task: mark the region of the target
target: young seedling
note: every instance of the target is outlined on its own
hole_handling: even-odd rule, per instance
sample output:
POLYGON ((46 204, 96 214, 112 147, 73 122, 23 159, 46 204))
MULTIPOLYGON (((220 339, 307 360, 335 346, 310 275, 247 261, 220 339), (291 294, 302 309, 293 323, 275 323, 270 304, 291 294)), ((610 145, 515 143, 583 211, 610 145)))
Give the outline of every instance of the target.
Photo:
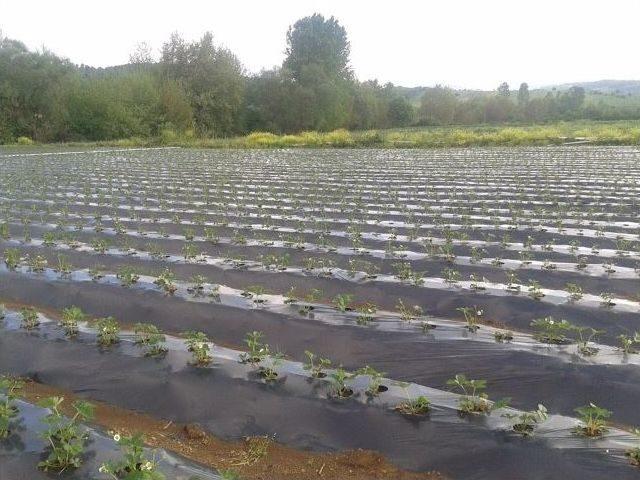
POLYGON ((210 364, 212 360, 212 358, 209 353, 211 348, 209 339, 205 333, 193 331, 185 332, 185 341, 188 351, 192 353, 192 359, 190 363, 195 366, 206 366, 210 364))
POLYGON ((309 315, 316 308, 309 303, 317 303, 322 297, 323 292, 318 289, 313 289, 304 296, 304 300, 307 304, 302 305, 298 312, 301 315, 305 316, 309 315))
POLYGON ((565 334, 574 329, 574 326, 566 320, 556 320, 552 317, 546 317, 541 319, 537 319, 531 322, 531 326, 536 330, 534 337, 539 341, 549 344, 564 344, 569 341, 565 334))
POLYGON ((194 275, 191 279, 192 285, 187 288, 188 292, 195 296, 201 296, 204 291, 204 286, 207 281, 206 277, 199 275, 194 275))
POLYGON ((403 299, 399 299, 396 308, 400 314, 402 319, 403 320, 408 322, 420 318, 424 314, 423 310, 420 306, 416 305, 412 307, 406 306, 402 300, 403 299))
POLYGON ((141 346, 144 350, 144 355, 150 357, 159 357, 165 355, 169 349, 164 345, 166 338, 155 325, 147 323, 137 323, 134 327, 135 339, 134 344, 141 346))
MULTIPOLYGON (((626 451, 625 454, 630 459, 630 463, 636 467, 640 467, 640 447, 636 447, 626 451)), ((640 437, 640 429, 636 429, 635 428, 634 433, 639 439, 640 437)))
POLYGON ((579 326, 572 327, 578 335, 578 339, 577 344, 579 353, 585 356, 592 356, 598 353, 599 349, 589 344, 595 341, 598 336, 607 332, 604 330, 597 330, 591 327, 579 326))
POLYGON ((258 331, 248 332, 244 341, 248 348, 248 352, 242 353, 240 356, 240 361, 244 363, 257 364, 270 354, 269 345, 263 342, 264 334, 258 331))
POLYGON ((182 249, 182 253, 185 260, 189 261, 193 260, 198 256, 199 252, 196 246, 193 242, 188 242, 183 245, 182 249))
POLYGON ((350 379, 351 375, 346 372, 342 367, 339 367, 330 375, 333 385, 332 395, 338 398, 347 398, 354 394, 353 389, 346 385, 346 380, 350 379))
POLYGON ((91 420, 93 416, 93 405, 83 401, 77 401, 72 404, 75 414, 70 418, 65 417, 60 411, 60 407, 64 400, 64 397, 50 397, 38 402, 39 406, 49 409, 49 414, 41 420, 48 426, 41 436, 46 440, 48 445, 47 449, 48 455, 46 459, 38 463, 38 467, 45 471, 53 470, 61 473, 70 468, 78 468, 82 463, 82 458, 87 434, 81 431, 80 422, 91 420))
POLYGON ((542 291, 540 283, 534 280, 529 281, 529 286, 528 290, 529 292, 529 296, 535 300, 539 300, 545 296, 544 292, 542 291))
POLYGON ((496 342, 500 343, 509 342, 513 340, 514 336, 512 332, 507 330, 500 330, 494 332, 494 338, 496 342))
POLYGON ((515 271, 506 271, 505 274, 507 278, 507 290, 512 293, 519 294, 521 290, 522 286, 520 285, 520 281, 515 271))
POLYGON ((24 384, 21 380, 6 376, 0 376, 0 440, 8 437, 11 432, 11 423, 16 416, 18 415, 19 411, 15 401, 24 384))
POLYGON ((277 353, 267 355, 265 363, 259 367, 259 375, 263 377, 265 381, 270 382, 275 381, 278 376, 278 368, 281 364, 284 359, 284 354, 280 352, 275 352, 277 353))
POLYGON ((607 430, 607 420, 613 413, 592 403, 588 405, 574 409, 579 416, 582 424, 575 428, 575 432, 579 435, 590 437, 601 437, 607 430))
POLYGON ((333 298, 332 302, 336 307, 339 311, 344 312, 352 310, 351 305, 353 301, 353 294, 338 294, 333 298))
POLYGON ((383 372, 379 372, 373 368, 368 365, 364 367, 359 369, 355 373, 355 375, 362 376, 369 376, 369 383, 367 388, 365 392, 368 396, 373 397, 379 394, 388 390, 388 387, 382 384, 382 379, 387 374, 383 372))
POLYGON ((573 283, 567 283, 565 288, 566 290, 569 294, 569 298, 571 302, 576 302, 580 300, 583 296, 583 290, 581 286, 573 283))
POLYGON ((40 324, 39 316, 36 310, 32 307, 24 307, 20 310, 21 318, 21 327, 27 330, 32 330, 38 327, 40 324))
POLYGON ((608 292, 603 292, 600 294, 601 300, 601 306, 605 308, 610 308, 614 306, 615 306, 615 302, 613 300, 613 294, 612 294, 608 292))
POLYGON ((174 294, 177 289, 176 285, 174 283, 175 279, 175 275, 170 269, 166 268, 156 279, 155 279, 153 283, 158 286, 162 288, 168 295, 174 294))
POLYGON ((94 325, 97 331, 97 342, 100 347, 108 347, 117 343, 120 341, 119 335, 120 327, 117 321, 113 317, 109 316, 95 320, 94 325))
POLYGON ((447 381, 447 385, 460 391, 463 394, 459 401, 459 410, 464 413, 489 413, 493 410, 505 407, 508 403, 509 399, 503 399, 493 403, 488 400, 488 396, 484 391, 486 388, 486 380, 475 380, 467 379, 465 375, 461 374, 457 374, 454 378, 447 381))
POLYGON ((86 319, 86 315, 84 313, 80 308, 75 306, 71 306, 62 310, 62 317, 59 324, 64 330, 66 335, 70 337, 74 336, 78 334, 79 328, 78 324, 86 319))
POLYGON ((431 408, 431 401, 426 397, 421 395, 415 398, 410 395, 407 383, 401 383, 400 386, 402 386, 405 392, 407 399, 397 405, 394 409, 403 415, 412 416, 419 416, 427 414, 431 408))
POLYGON ((324 370, 331 367, 331 361, 326 358, 319 357, 310 351, 305 351, 305 356, 307 357, 307 361, 304 365, 304 369, 311 372, 311 375, 315 378, 323 378, 327 376, 324 370))
POLYGON ((475 307, 460 307, 455 310, 462 312, 464 316, 466 324, 464 327, 472 333, 476 333, 480 326, 479 322, 483 314, 483 310, 479 309, 475 307))
POLYGON ((548 417, 547 409, 541 403, 536 410, 529 411, 518 414, 513 414, 507 413, 502 416, 510 419, 516 419, 516 423, 513 424, 512 430, 526 437, 534 435, 534 430, 538 423, 545 421, 548 417))
POLYGON ((134 268, 129 266, 123 266, 118 269, 116 276, 124 287, 129 287, 138 282, 140 276, 136 272, 134 268))
POLYGON ((102 278, 104 277, 104 267, 100 265, 95 265, 89 269, 88 272, 89 276, 91 277, 92 281, 96 282, 102 278))
POLYGON ((144 448, 144 439, 142 434, 138 433, 128 436, 121 435, 116 433, 113 437, 123 453, 122 460, 115 462, 111 461, 103 463, 99 468, 99 472, 109 475, 115 480, 121 479, 128 480, 164 480, 165 476, 161 473, 157 471, 157 463, 153 457, 150 461, 145 455, 144 448))
POLYGON ((263 298, 262 298, 266 291, 265 287, 261 285, 252 285, 247 287, 241 294, 243 296, 247 298, 251 298, 256 305, 264 304, 267 301, 263 298))
POLYGON ((619 349, 625 354, 634 354, 638 353, 638 352, 635 346, 640 344, 640 332, 635 332, 634 335, 620 334, 618 338, 620 345, 619 349))
POLYGON ((377 307, 374 303, 367 302, 357 305, 355 309, 359 313, 356 320, 358 325, 368 325, 374 318, 374 316, 377 311, 377 307))

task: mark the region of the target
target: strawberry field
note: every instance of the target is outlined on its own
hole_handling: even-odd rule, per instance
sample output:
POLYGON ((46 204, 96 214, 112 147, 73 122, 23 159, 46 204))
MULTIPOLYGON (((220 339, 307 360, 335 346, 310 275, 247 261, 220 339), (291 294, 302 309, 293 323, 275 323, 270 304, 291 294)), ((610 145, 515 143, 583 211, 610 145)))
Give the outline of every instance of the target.
POLYGON ((143 456, 157 474, 169 478, 351 478, 556 478, 560 470, 567 479, 640 478, 640 408, 640 151, 632 147, 567 147, 416 150, 230 150, 151 149, 27 153, 0 150, 0 478, 47 478, 51 471, 37 466, 53 449, 39 438, 43 415, 55 413, 54 405, 23 397, 23 389, 52 388, 79 402, 109 406, 241 445, 229 458, 210 461, 152 441, 134 428, 120 434, 79 415, 76 428, 90 431, 78 456, 82 464, 63 470, 80 478, 163 478, 125 476, 133 471, 111 466, 128 447, 122 436, 141 434, 143 456), (322 460, 318 457, 369 450, 394 471, 322 460), (309 454, 305 468, 280 471, 274 449, 309 454))

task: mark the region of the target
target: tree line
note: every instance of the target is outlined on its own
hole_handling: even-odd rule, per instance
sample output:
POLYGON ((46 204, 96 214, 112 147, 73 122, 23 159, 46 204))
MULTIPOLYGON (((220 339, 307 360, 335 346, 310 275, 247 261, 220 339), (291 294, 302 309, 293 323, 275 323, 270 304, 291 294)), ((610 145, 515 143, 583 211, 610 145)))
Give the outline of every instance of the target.
POLYGON ((339 128, 358 130, 413 126, 515 122, 539 122, 578 118, 611 119, 640 118, 639 108, 622 108, 604 104, 585 104, 585 92, 580 86, 561 92, 533 93, 525 82, 513 93, 505 82, 495 92, 469 95, 441 86, 425 89, 419 101, 412 100, 403 89, 389 83, 382 85, 375 81, 358 81, 349 64, 350 46, 346 30, 336 19, 316 14, 298 20, 286 33, 286 56, 281 66, 249 76, 234 52, 215 44, 212 33, 205 33, 200 40, 189 42, 176 33, 163 44, 159 61, 143 46, 134 51, 127 65, 103 69, 75 65, 47 50, 31 51, 20 41, 0 36, 0 143, 7 143, 23 137, 39 141, 107 140, 120 138, 171 135, 223 137, 258 131, 292 133, 310 130, 329 131, 339 128))

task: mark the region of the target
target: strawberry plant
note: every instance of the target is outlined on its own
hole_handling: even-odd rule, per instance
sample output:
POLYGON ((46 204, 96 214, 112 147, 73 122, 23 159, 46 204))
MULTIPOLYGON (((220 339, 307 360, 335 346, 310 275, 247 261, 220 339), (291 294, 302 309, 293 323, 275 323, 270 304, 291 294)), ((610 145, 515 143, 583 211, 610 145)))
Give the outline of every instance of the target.
POLYGON ((556 320, 552 317, 546 317, 541 319, 537 319, 531 322, 531 326, 536 330, 534 337, 539 341, 550 344, 563 344, 568 342, 569 340, 566 336, 566 334, 574 329, 574 326, 566 320, 556 320))
POLYGON ((92 324, 97 331, 97 342, 100 347, 108 347, 117 343, 120 341, 119 337, 120 327, 117 321, 112 316, 96 319, 92 324))
POLYGON ((62 316, 59 324, 64 330, 66 335, 71 337, 77 335, 79 330, 78 324, 86 319, 86 315, 84 313, 80 308, 75 306, 65 308, 62 312, 62 316))
POLYGON ((244 341, 248 348, 248 352, 245 352, 240 355, 240 360, 244 363, 258 364, 266 357, 270 354, 269 345, 263 342, 264 334, 258 331, 254 331, 247 334, 244 341))
POLYGON ((106 474, 115 480, 164 480, 165 476, 157 470, 157 463, 154 458, 148 459, 145 454, 144 447, 144 439, 142 434, 138 433, 128 436, 116 433, 113 437, 123 453, 122 459, 118 461, 111 461, 103 463, 99 468, 99 472, 106 474))
POLYGON ((209 353, 211 348, 209 339, 204 332, 189 331, 184 334, 185 338, 185 343, 187 347, 188 351, 192 353, 192 359, 190 363, 195 366, 205 366, 211 364, 212 358, 209 353))
POLYGON ((338 398, 347 398, 354 394, 353 389, 346 384, 346 381, 351 378, 351 375, 346 372, 342 367, 338 367, 330 376, 333 386, 332 395, 338 398))
POLYGON ((325 369, 330 368, 331 364, 330 360, 326 358, 319 357, 315 354, 308 350, 304 352, 307 360, 303 368, 308 371, 310 371, 312 376, 316 378, 322 378, 326 377, 325 369))
POLYGON ((512 430, 524 436, 529 436, 533 435, 536 425, 546 420, 548 417, 547 409, 541 403, 536 410, 523 412, 518 414, 513 414, 509 413, 503 414, 503 417, 516 420, 512 427, 512 430))
POLYGON ((394 409, 403 415, 412 416, 418 416, 427 414, 431 409, 431 403, 429 399, 422 395, 416 397, 412 397, 409 392, 409 384, 401 383, 406 395, 407 399, 398 404, 394 409))
POLYGON ((77 468, 81 465, 87 434, 81 431, 80 422, 93 419, 93 405, 83 401, 77 401, 72 404, 75 414, 70 418, 66 418, 61 412, 60 407, 64 400, 64 397, 49 397, 39 402, 38 405, 49 410, 49 414, 41 420, 48 426, 41 435, 48 443, 47 451, 48 455, 44 461, 39 462, 38 467, 45 471, 52 470, 62 472, 70 468, 77 468))
POLYGON ((465 375, 461 374, 456 374, 454 378, 447 381, 447 385, 461 392, 462 396, 459 401, 459 408, 462 413, 488 413, 495 409, 502 408, 508 404, 509 399, 504 399, 497 402, 490 402, 487 395, 484 391, 486 388, 486 380, 477 380, 467 379, 465 375))
POLYGON ((579 435, 590 437, 600 437, 608 430, 607 425, 607 420, 612 414, 612 412, 603 408, 599 407, 592 402, 588 405, 574 409, 579 416, 582 425, 577 426, 574 431, 579 435))
POLYGON ((157 357, 165 355, 169 349, 164 345, 166 338, 155 325, 147 323, 137 323, 134 327, 135 338, 134 343, 144 349, 144 355, 150 357, 157 357))
POLYGON ((382 384, 382 380, 385 374, 384 372, 379 372, 373 368, 368 365, 364 367, 359 369, 355 373, 355 375, 361 375, 369 377, 369 383, 365 393, 370 396, 377 396, 378 394, 388 390, 388 387, 382 384))
POLYGON ((27 330, 32 330, 38 327, 40 324, 39 316, 36 310, 32 307, 24 307, 20 309, 21 319, 21 327, 27 330))
POLYGON ((7 438, 11 431, 10 429, 12 420, 18 415, 19 411, 15 401, 24 385, 24 384, 21 380, 2 375, 4 376, 0 376, 0 440, 7 438))

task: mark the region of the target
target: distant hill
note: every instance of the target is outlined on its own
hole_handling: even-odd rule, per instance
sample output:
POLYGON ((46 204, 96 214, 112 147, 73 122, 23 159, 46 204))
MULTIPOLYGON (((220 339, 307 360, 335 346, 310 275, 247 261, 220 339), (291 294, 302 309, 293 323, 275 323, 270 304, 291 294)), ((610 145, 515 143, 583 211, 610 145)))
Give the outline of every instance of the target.
POLYGON ((565 90, 573 86, 578 86, 583 88, 588 92, 598 92, 608 94, 636 95, 640 94, 640 80, 600 80, 596 81, 568 83, 543 88, 543 90, 548 90, 555 87, 558 90, 565 90))

